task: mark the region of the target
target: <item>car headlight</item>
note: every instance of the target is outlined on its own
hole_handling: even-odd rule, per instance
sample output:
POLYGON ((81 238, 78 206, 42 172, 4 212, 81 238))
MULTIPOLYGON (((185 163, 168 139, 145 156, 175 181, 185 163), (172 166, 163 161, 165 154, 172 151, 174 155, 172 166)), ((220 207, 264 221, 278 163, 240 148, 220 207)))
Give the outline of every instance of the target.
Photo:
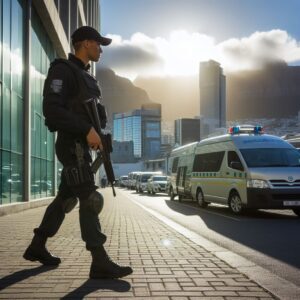
POLYGON ((250 188, 269 188, 269 186, 268 182, 264 180, 252 179, 251 180, 247 180, 247 187, 250 188))

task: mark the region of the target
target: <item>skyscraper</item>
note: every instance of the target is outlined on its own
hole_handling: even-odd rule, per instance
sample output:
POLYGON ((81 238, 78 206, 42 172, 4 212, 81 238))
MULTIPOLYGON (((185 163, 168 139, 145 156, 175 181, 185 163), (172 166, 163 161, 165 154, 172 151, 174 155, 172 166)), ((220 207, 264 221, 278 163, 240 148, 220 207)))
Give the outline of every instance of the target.
MULTIPOLYGON (((53 196, 57 185, 56 176, 58 169, 54 152, 55 134, 49 132, 45 126, 42 110, 42 94, 44 82, 51 61, 56 57, 66 58, 71 49, 70 34, 80 25, 90 25, 99 30, 100 19, 99 0, 94 0, 0 0, 0 136, 0 205, 16 202, 27 202, 33 199, 41 199, 53 196)), ((91 70, 95 70, 94 65, 91 70)))
POLYGON ((200 119, 184 118, 180 119, 175 120, 175 144, 182 145, 201 140, 200 139, 200 119))
POLYGON ((148 104, 141 107, 142 108, 124 113, 118 113, 113 115, 113 139, 116 141, 133 141, 134 149, 134 156, 137 158, 141 158, 145 159, 150 158, 154 158, 158 156, 160 152, 161 138, 161 104, 148 104))
POLYGON ((223 70, 218 62, 211 60, 209 61, 200 63, 200 74, 199 78, 200 96, 200 104, 201 126, 201 138, 205 137, 211 133, 217 128, 226 127, 226 80, 223 74, 223 70))

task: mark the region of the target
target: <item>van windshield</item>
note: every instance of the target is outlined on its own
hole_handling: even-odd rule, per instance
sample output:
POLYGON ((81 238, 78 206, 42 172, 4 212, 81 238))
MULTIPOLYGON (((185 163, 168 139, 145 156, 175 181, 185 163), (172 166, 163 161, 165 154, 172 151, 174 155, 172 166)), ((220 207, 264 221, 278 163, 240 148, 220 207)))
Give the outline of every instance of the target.
POLYGON ((159 177, 155 176, 154 178, 153 176, 153 181, 167 181, 167 177, 165 176, 161 176, 159 177))
POLYGON ((146 175, 142 175, 141 180, 141 182, 147 182, 147 180, 153 175, 149 174, 144 174, 146 175))
POLYGON ((241 152, 246 162, 247 166, 251 168, 268 167, 300 167, 300 153, 296 149, 286 148, 257 148, 255 149, 240 149, 241 152))

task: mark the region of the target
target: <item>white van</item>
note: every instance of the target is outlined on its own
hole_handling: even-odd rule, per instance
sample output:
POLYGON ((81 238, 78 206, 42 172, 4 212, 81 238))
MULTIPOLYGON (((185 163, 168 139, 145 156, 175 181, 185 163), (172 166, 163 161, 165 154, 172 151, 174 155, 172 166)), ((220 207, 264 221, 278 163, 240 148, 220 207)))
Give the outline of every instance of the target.
POLYGON ((168 172, 167 172, 169 176, 168 193, 170 195, 170 199, 173 200, 177 194, 180 202, 183 197, 187 197, 191 198, 191 184, 190 182, 193 164, 194 159, 195 155, 195 150, 199 142, 195 142, 190 144, 179 147, 175 149, 171 152, 168 164, 168 172))
MULTIPOLYGON (((245 208, 266 209, 292 209, 296 215, 300 216, 300 154, 294 147, 279 137, 263 134, 261 126, 249 126, 236 126, 231 128, 230 134, 206 139, 199 142, 194 149, 194 156, 192 162, 192 171, 189 179, 189 173, 185 178, 189 180, 185 185, 186 187, 190 185, 190 189, 187 189, 188 195, 190 194, 192 199, 196 200, 201 207, 205 207, 210 203, 216 203, 228 205, 232 212, 239 215, 245 208)), ((180 193, 178 187, 176 192, 180 193)))

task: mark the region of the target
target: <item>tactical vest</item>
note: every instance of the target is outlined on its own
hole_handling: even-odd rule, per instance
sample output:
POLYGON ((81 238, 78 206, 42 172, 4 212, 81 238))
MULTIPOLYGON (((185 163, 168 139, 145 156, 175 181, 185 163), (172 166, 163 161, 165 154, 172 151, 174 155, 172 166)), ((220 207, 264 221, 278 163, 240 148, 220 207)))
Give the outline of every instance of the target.
POLYGON ((107 121, 107 117, 105 107, 100 103, 101 95, 101 90, 95 77, 90 74, 86 71, 77 66, 76 64, 69 60, 58 58, 60 59, 55 59, 51 65, 51 67, 57 64, 62 63, 66 64, 72 71, 76 78, 78 85, 77 90, 78 88, 78 95, 67 104, 68 108, 69 109, 84 119, 90 122, 88 115, 86 112, 83 104, 85 100, 92 98, 98 99, 97 103, 98 113, 102 128, 105 128, 107 121))

